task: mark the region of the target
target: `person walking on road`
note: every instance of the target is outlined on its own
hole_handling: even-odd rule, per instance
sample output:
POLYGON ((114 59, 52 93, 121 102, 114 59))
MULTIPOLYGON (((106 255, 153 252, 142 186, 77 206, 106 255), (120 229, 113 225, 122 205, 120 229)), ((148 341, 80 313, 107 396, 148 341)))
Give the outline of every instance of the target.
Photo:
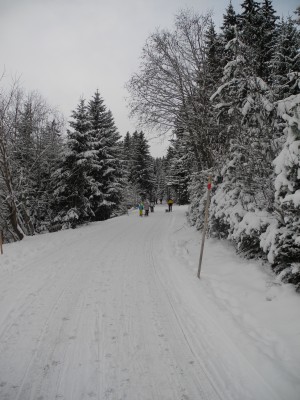
POLYGON ((142 217, 143 215, 144 206, 142 202, 140 202, 138 207, 139 209, 139 216, 142 217))
POLYGON ((154 212, 154 201, 150 201, 150 211, 153 212, 154 212))
POLYGON ((144 204, 145 214, 145 216, 148 216, 149 214, 149 203, 147 199, 144 204))
POLYGON ((167 202, 169 208, 168 211, 171 212, 172 210, 173 201, 170 197, 169 200, 167 202))

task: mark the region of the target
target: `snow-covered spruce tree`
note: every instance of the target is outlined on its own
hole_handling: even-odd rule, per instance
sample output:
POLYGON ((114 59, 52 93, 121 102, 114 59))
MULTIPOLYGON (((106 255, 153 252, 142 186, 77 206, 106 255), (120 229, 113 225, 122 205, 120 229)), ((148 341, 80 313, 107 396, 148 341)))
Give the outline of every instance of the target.
MULTIPOLYGON (((207 83, 199 90, 204 90, 210 96, 205 102, 207 111, 206 132, 206 147, 203 152, 211 153, 211 157, 210 162, 202 166, 201 171, 212 168, 216 170, 220 169, 219 165, 223 165, 225 157, 229 147, 230 135, 228 135, 227 128, 230 123, 230 119, 223 114, 221 119, 219 109, 214 109, 209 99, 224 82, 223 73, 225 67, 230 57, 235 58, 235 46, 228 46, 224 35, 217 35, 212 25, 206 33, 206 51, 204 64, 205 70, 204 78, 207 83)), ((230 16, 226 22, 226 28, 224 31, 227 37, 231 37, 233 30, 237 27, 229 24, 237 22, 232 8, 230 16)))
POLYGON ((129 132, 127 132, 122 142, 122 152, 121 150, 122 158, 122 175, 124 182, 124 186, 122 191, 123 203, 127 209, 133 207, 138 204, 138 191, 136 187, 130 180, 130 176, 132 165, 132 140, 131 136, 129 132))
POLYGON ((120 158, 120 136, 115 125, 111 111, 107 111, 103 100, 100 96, 98 89, 89 103, 88 108, 88 116, 90 125, 90 129, 88 133, 91 146, 93 153, 92 163, 90 172, 92 179, 92 184, 89 197, 94 215, 94 221, 104 220, 111 217, 121 203, 122 199, 122 174, 120 158))
MULTIPOLYGON (((194 102, 198 103, 199 110, 198 115, 201 121, 198 125, 198 129, 202 132, 198 135, 198 139, 201 144, 199 146, 198 159, 192 156, 189 161, 189 170, 188 189, 190 204, 189 212, 188 216, 190 223, 200 229, 202 226, 204 218, 204 210, 206 199, 206 191, 208 175, 214 170, 218 170, 218 165, 222 165, 229 146, 229 138, 226 129, 226 122, 224 116, 222 122, 218 117, 218 111, 214 110, 209 99, 221 84, 222 74, 222 69, 230 52, 226 51, 224 36, 216 34, 213 23, 211 23, 205 33, 205 51, 203 63, 203 69, 195 93, 194 102)), ((187 131, 184 125, 180 125, 183 132, 185 145, 185 149, 190 156, 196 153, 192 151, 193 145, 186 135, 187 131)))
POLYGON ((268 254, 268 259, 274 267, 275 271, 280 272, 284 281, 296 284, 299 291, 300 289, 300 95, 295 95, 278 102, 278 112, 286 122, 285 134, 286 138, 284 145, 279 155, 274 161, 276 177, 275 182, 275 201, 277 221, 269 227, 267 231, 262 237, 262 245, 264 249, 268 254))
MULTIPOLYGON (((215 132, 214 139, 216 143, 217 150, 214 150, 214 171, 215 171, 214 175, 221 176, 221 170, 223 167, 228 154, 231 139, 234 135, 234 125, 232 121, 232 115, 231 111, 227 113, 223 113, 223 107, 219 107, 213 108, 210 102, 210 106, 212 109, 212 121, 215 127, 215 132)), ((238 58, 237 55, 236 45, 234 43, 236 38, 237 26, 238 21, 237 16, 230 1, 228 8, 226 10, 226 14, 223 15, 223 23, 221 27, 222 33, 221 31, 220 40, 222 44, 221 52, 222 60, 222 71, 220 71, 219 76, 212 88, 214 93, 221 87, 224 82, 224 68, 229 66, 238 58)), ((208 73, 211 74, 210 70, 208 73)))
POLYGON ((184 131, 177 128, 175 139, 171 142, 173 151, 171 153, 169 157, 168 164, 167 174, 166 178, 167 186, 173 189, 175 195, 175 199, 178 204, 187 204, 189 201, 189 196, 188 189, 190 181, 193 161, 193 154, 190 150, 189 147, 185 141, 184 131))
MULTIPOLYGON (((167 148, 167 152, 165 158, 164 168, 165 172, 165 197, 167 201, 169 197, 174 198, 176 197, 176 193, 172 186, 168 185, 169 181, 169 177, 171 176, 170 168, 171 168, 172 161, 175 155, 175 150, 173 146, 172 145, 167 148)), ((172 144, 172 139, 171 142, 172 144)))
POLYGON ((244 44, 247 48, 250 53, 248 61, 249 66, 254 73, 259 76, 260 58, 260 50, 259 46, 260 40, 260 32, 262 23, 261 16, 259 9, 259 2, 252 0, 244 0, 241 5, 242 11, 237 17, 238 24, 238 28, 240 39, 244 44))
POLYGON ((212 189, 212 194, 210 210, 210 235, 214 237, 230 239, 234 231, 245 214, 240 200, 240 196, 243 188, 242 182, 240 182, 238 172, 238 167, 242 160, 243 155, 240 146, 236 145, 233 139, 229 151, 229 156, 224 167, 221 171, 222 182, 218 184, 215 180, 212 189))
POLYGON ((232 5, 232 4, 231 0, 230 1, 228 6, 226 9, 226 14, 223 15, 223 22, 221 27, 223 40, 226 44, 230 41, 235 38, 235 28, 237 24, 237 18, 236 13, 232 5))
POLYGON ((237 17, 241 40, 248 48, 250 52, 248 61, 252 71, 257 76, 267 81, 270 73, 269 68, 269 63, 273 55, 276 33, 276 21, 278 18, 270 0, 263 0, 261 4, 253 0, 246 0, 241 4, 242 8, 242 13, 237 17))
POLYGON ((43 131, 43 138, 39 144, 39 150, 40 156, 36 161, 36 167, 37 171, 35 183, 35 194, 36 192, 34 203, 35 206, 31 213, 31 216, 35 231, 38 233, 45 231, 50 227, 51 222, 53 219, 52 210, 49 205, 53 203, 53 194, 56 183, 53 178, 55 172, 59 167, 59 163, 61 162, 63 149, 63 141, 61 133, 64 127, 64 122, 56 118, 47 121, 43 131))
POLYGON ((291 95, 299 93, 298 79, 296 75, 300 73, 300 55, 299 51, 300 43, 300 34, 293 20, 290 17, 286 20, 282 19, 279 24, 277 32, 276 42, 272 58, 270 62, 270 68, 272 76, 272 83, 277 99, 280 100, 291 95))
POLYGON ((123 143, 123 149, 122 154, 123 152, 123 158, 125 162, 125 166, 127 171, 130 171, 132 159, 132 146, 133 148, 132 140, 131 136, 129 132, 127 132, 124 138, 123 143))
MULTIPOLYGON (((139 132, 135 131, 130 138, 130 153, 129 155, 130 159, 128 167, 129 175, 129 181, 137 187, 138 173, 138 166, 136 162, 135 161, 137 151, 138 141, 138 133, 139 132)), ((139 197, 139 192, 138 195, 139 197)))
POLYGON ((164 157, 160 158, 156 158, 154 161, 155 168, 154 169, 155 176, 154 197, 153 201, 154 200, 159 201, 157 200, 162 200, 167 196, 166 175, 166 159, 167 158, 164 157))
POLYGON ((205 61, 205 65, 207 69, 207 78, 211 87, 211 90, 214 91, 218 85, 219 81, 221 80, 223 67, 226 65, 224 54, 224 43, 221 36, 216 33, 214 22, 211 20, 210 24, 207 29, 205 34, 206 54, 205 61))
MULTIPOLYGON (((235 31, 237 23, 237 16, 232 4, 231 0, 226 10, 226 12, 223 16, 223 22, 221 28, 221 33, 220 38, 222 42, 223 48, 222 60, 221 61, 220 59, 223 69, 229 61, 232 60, 233 56, 230 49, 226 48, 227 43, 231 41, 231 40, 235 38, 235 31)), ((219 80, 222 76, 222 72, 219 77, 219 80)))
POLYGON ((300 25, 300 6, 298 7, 297 8, 295 12, 296 16, 295 23, 299 25, 300 25))
POLYGON ((42 230, 46 230, 50 221, 49 206, 53 192, 51 185, 51 174, 57 167, 58 160, 62 143, 60 136, 63 126, 63 121, 61 117, 57 112, 53 113, 44 100, 36 93, 32 93, 25 99, 24 103, 18 106, 19 112, 17 118, 15 118, 14 151, 14 160, 15 158, 13 173, 15 179, 18 196, 20 223, 25 233, 31 235, 42 230))
POLYGON ((53 176, 55 182, 54 199, 52 206, 54 216, 53 221, 53 225, 60 225, 65 228, 74 227, 88 221, 94 216, 89 199, 90 188, 92 183, 90 176, 91 164, 94 157, 94 151, 90 149, 90 135, 89 137, 90 125, 87 110, 84 99, 81 99, 76 109, 72 113, 72 119, 70 123, 71 130, 67 132, 67 139, 61 164, 53 176))
POLYGON ((259 64, 257 70, 257 75, 262 78, 268 83, 272 82, 271 81, 270 70, 270 62, 274 55, 274 51, 275 45, 277 38, 277 21, 279 18, 276 14, 276 12, 273 7, 271 0, 264 0, 261 4, 259 11, 261 22, 260 28, 259 45, 259 64))
POLYGON ((224 181, 216 190, 212 199, 211 208, 211 230, 212 234, 233 239, 239 250, 251 257, 261 254, 259 235, 267 229, 273 205, 272 172, 272 162, 276 155, 274 115, 274 110, 272 93, 267 85, 261 78, 256 76, 249 62, 252 52, 239 38, 238 34, 229 44, 235 54, 235 59, 228 63, 224 71, 223 84, 212 99, 219 95, 220 102, 215 106, 219 111, 229 114, 231 126, 230 132, 231 138, 227 161, 223 169, 224 181))
MULTIPOLYGON (((236 37, 228 42, 226 49, 233 58, 229 61, 224 70, 223 80, 222 84, 211 99, 214 100, 217 95, 219 102, 215 106, 215 112, 216 118, 223 129, 223 134, 226 139, 223 146, 225 151, 222 158, 219 159, 214 168, 210 220, 210 232, 212 236, 223 238, 232 238, 232 235, 245 214, 243 207, 242 198, 248 197, 244 191, 246 185, 244 181, 248 176, 250 168, 247 164, 249 158, 246 152, 248 136, 245 114, 250 110, 244 107, 247 103, 247 94, 249 94, 249 83, 251 75, 251 70, 247 62, 247 47, 242 43, 236 30, 236 37)), ((253 81, 252 89, 255 84, 253 81)))
POLYGON ((133 142, 132 165, 131 173, 130 178, 131 182, 138 188, 138 195, 142 198, 152 198, 155 181, 154 171, 153 164, 153 159, 150 154, 148 141, 145 137, 144 133, 142 132, 134 132, 132 138, 133 142))

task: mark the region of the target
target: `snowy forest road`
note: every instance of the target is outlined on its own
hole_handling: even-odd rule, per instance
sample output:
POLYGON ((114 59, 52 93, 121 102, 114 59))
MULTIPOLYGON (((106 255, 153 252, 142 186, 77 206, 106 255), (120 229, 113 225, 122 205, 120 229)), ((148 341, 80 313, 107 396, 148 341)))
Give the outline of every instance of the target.
POLYGON ((185 250, 172 241, 172 234, 184 227, 186 207, 174 207, 173 213, 165 213, 165 206, 158 206, 148 217, 139 218, 137 211, 124 216, 72 230, 37 236, 5 247, 7 265, 1 270, 0 293, 0 400, 78 400, 82 399, 123 400, 272 400, 278 399, 270 387, 222 328, 212 304, 201 292, 197 278, 183 265, 179 253, 185 250))

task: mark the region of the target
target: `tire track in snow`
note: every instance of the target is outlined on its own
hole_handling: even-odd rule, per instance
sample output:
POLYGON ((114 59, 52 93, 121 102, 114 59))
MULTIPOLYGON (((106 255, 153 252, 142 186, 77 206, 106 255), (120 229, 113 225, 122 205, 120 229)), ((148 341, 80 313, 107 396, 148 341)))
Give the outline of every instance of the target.
MULTIPOLYGON (((36 296, 41 293, 43 289, 49 285, 49 280, 54 280, 57 274, 52 274, 50 279, 50 274, 45 280, 44 285, 43 283, 35 293, 33 289, 28 295, 26 290, 18 294, 17 302, 21 303, 20 308, 16 309, 12 306, 6 312, 6 316, 2 319, 1 324, 3 327, 0 333, 0 344, 3 343, 3 340, 6 333, 11 330, 12 326, 16 325, 16 322, 20 322, 20 317, 24 315, 36 301, 36 296), (6 322, 8 318, 12 321, 7 324, 6 322), (13 316, 12 318, 12 314, 16 314, 13 316), (29 299, 29 301, 26 300, 29 299)), ((1 348, 0 353, 1 355, 1 348)))
MULTIPOLYGON (((21 399, 22 400, 25 398, 20 396, 24 396, 22 393, 24 387, 31 368, 33 365, 36 358, 38 354, 38 351, 42 345, 42 341, 46 333, 49 326, 50 321, 52 318, 59 304, 61 304, 63 297, 67 290, 66 286, 61 292, 57 299, 53 305, 44 324, 40 334, 37 341, 38 344, 33 351, 33 354, 28 364, 21 382, 20 387, 17 394, 16 399, 17 400, 21 399)), ((71 280, 71 283, 74 278, 74 277, 80 273, 80 271, 76 271, 73 276, 71 280)))
MULTIPOLYGON (((149 263, 154 272, 154 277, 157 285, 160 289, 158 290, 166 297, 169 310, 174 315, 167 318, 170 320, 169 324, 174 326, 172 327, 180 332, 186 345, 187 350, 194 359, 198 360, 198 357, 195 352, 181 321, 172 301, 168 290, 163 282, 161 277, 158 272, 158 268, 163 268, 161 262, 154 254, 158 254, 154 250, 154 242, 158 236, 158 232, 153 234, 149 242, 149 263)), ((225 400, 224 393, 221 393, 217 386, 215 385, 211 376, 207 372, 198 361, 197 365, 193 363, 193 368, 190 368, 190 373, 194 375, 194 369, 198 368, 197 374, 199 378, 202 376, 202 380, 193 378, 198 387, 199 395, 204 400, 225 400)), ((188 355, 185 356, 189 359, 188 355)))
MULTIPOLYGON (((29 374, 34 375, 36 371, 39 375, 39 371, 43 368, 34 368, 37 353, 42 345, 42 341, 48 326, 51 325, 50 322, 53 317, 58 306, 57 302, 53 307, 51 312, 44 326, 44 330, 39 340, 39 347, 35 349, 35 354, 32 358, 23 380, 22 386, 24 386, 28 378, 29 374)), ((72 279, 65 282, 67 285, 61 294, 60 299, 60 303, 64 303, 67 301, 62 298, 67 294, 71 294, 72 292, 71 287, 77 287, 78 281, 82 285, 85 279, 90 280, 83 268, 75 263, 77 265, 77 269, 73 275, 72 279)), ((112 243, 123 235, 124 235, 124 230, 119 231, 114 231, 110 240, 103 242, 99 248, 93 246, 93 240, 91 243, 90 239, 85 239, 90 242, 90 247, 93 251, 101 254, 112 250, 110 247, 109 243, 112 243)), ((60 355, 63 351, 64 358, 60 357, 60 361, 57 367, 59 372, 56 378, 57 391, 56 395, 59 395, 59 387, 61 382, 66 379, 66 375, 63 376, 66 364, 65 360, 69 351, 68 345, 61 349, 60 345, 60 355)), ((35 383, 35 392, 39 392, 39 388, 41 387, 43 381, 45 381, 45 377, 40 374, 39 383, 35 383)), ((76 309, 73 318, 77 318, 80 322, 83 312, 81 307, 81 310, 76 309)), ((51 355, 55 353, 55 347, 47 350, 48 355, 44 356, 45 360, 51 359, 51 355)), ((76 299, 76 291, 75 291, 68 302, 69 306, 76 304, 78 304, 70 299, 76 299)), ((60 329, 57 333, 58 337, 58 342, 65 325, 61 325, 60 329)), ((81 325, 79 321, 75 330, 78 331, 81 325)), ((72 246, 76 247, 78 243, 74 242, 72 246)), ((20 395, 25 396, 20 388, 20 395)), ((74 313, 72 307, 68 312, 74 313)), ((49 362, 45 361, 45 366, 49 365, 49 362)), ((68 265, 74 264, 69 260, 68 265)), ((91 254, 89 259, 94 260, 91 254)), ((71 388, 67 388, 67 392, 69 392, 71 388)), ((97 243, 97 239, 92 239, 97 243)), ((93 265, 88 263, 87 259, 87 265, 93 265)), ((72 252, 72 248, 70 248, 70 252, 72 252)), ((53 388, 48 389, 53 391, 53 388)), ((23 397, 19 399, 23 400, 23 397)))
POLYGON ((167 238, 165 244, 161 249, 160 257, 154 256, 153 264, 156 268, 156 274, 163 290, 165 292, 176 319, 184 334, 187 339, 189 347, 195 355, 199 365, 202 365, 202 369, 222 399, 226 398, 240 400, 241 398, 254 400, 261 399, 272 400, 277 399, 277 395, 261 377, 254 368, 237 348, 227 335, 203 306, 203 300, 201 296, 201 287, 199 281, 192 277, 192 289, 198 284, 197 290, 191 290, 191 293, 181 293, 181 287, 189 287, 191 278, 184 270, 184 266, 180 265, 174 254, 174 249, 170 248, 167 238), (195 353, 193 346, 201 353, 195 353), (164 260, 166 268, 162 268, 164 260), (194 314, 195 320, 191 319, 194 314), (194 294, 198 294, 194 299, 194 294))

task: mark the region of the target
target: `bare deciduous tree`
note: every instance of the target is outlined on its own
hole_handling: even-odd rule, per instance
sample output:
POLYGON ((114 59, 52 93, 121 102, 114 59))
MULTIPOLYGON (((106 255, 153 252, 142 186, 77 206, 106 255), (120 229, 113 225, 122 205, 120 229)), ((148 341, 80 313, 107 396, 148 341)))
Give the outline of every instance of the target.
POLYGON ((10 90, 8 94, 1 90, 0 97, 0 201, 1 221, 3 228, 7 229, 10 225, 12 229, 11 233, 13 237, 21 240, 24 236, 19 226, 18 221, 17 201, 15 192, 13 186, 13 182, 11 168, 11 158, 9 154, 9 137, 13 132, 13 121, 10 117, 12 104, 18 91, 16 81, 10 90))
POLYGON ((131 109, 131 115, 137 117, 141 126, 158 129, 163 134, 177 127, 183 128, 192 143, 198 165, 205 168, 210 167, 213 161, 209 150, 208 135, 210 111, 207 75, 205 60, 205 33, 210 25, 211 14, 201 15, 194 14, 190 11, 183 11, 176 17, 174 32, 158 31, 150 36, 143 50, 140 71, 134 74, 127 85, 130 96, 129 104, 131 109))
POLYGON ((7 233, 8 240, 21 240, 25 234, 31 235, 40 230, 40 222, 47 219, 47 210, 49 210, 49 198, 51 174, 56 165, 61 144, 60 134, 63 124, 61 117, 56 112, 51 110, 42 97, 36 91, 27 95, 19 88, 16 80, 9 90, 0 89, 0 215, 0 225, 7 233))

